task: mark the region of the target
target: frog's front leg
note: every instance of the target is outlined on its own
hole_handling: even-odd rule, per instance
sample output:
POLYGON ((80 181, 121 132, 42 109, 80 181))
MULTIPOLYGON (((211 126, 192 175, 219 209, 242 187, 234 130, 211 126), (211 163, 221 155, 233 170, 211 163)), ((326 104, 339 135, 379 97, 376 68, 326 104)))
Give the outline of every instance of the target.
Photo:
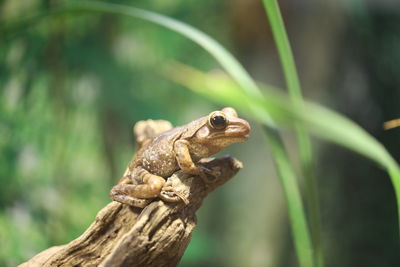
POLYGON ((189 146, 189 142, 186 140, 177 140, 174 144, 174 148, 176 159, 181 170, 186 173, 200 176, 205 183, 209 183, 213 182, 213 180, 208 178, 207 174, 211 175, 212 176, 217 176, 217 175, 213 173, 213 171, 201 165, 196 165, 193 161, 190 155, 189 146))
POLYGON ((165 183, 165 179, 164 178, 150 173, 142 167, 136 167, 133 171, 130 179, 134 181, 134 184, 126 182, 126 179, 121 180, 124 182, 114 186, 111 190, 110 195, 113 200, 129 205, 143 208, 145 206, 150 202, 152 198, 158 197, 165 183))

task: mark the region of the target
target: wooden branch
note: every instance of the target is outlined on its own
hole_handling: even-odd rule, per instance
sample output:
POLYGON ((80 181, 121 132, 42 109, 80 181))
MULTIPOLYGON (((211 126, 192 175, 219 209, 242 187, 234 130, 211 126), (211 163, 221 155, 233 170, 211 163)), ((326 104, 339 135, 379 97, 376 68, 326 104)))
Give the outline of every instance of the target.
POLYGON ((242 166, 240 162, 229 156, 212 159, 205 159, 201 161, 206 167, 221 174, 206 186, 200 177, 187 175, 179 170, 167 179, 172 183, 174 190, 188 200, 187 206, 184 202, 166 203, 157 199, 143 209, 135 208, 116 202, 111 202, 97 214, 96 219, 82 235, 68 244, 61 246, 52 247, 40 253, 28 261, 20 265, 24 267, 41 266, 176 266, 180 260, 190 240, 192 232, 196 224, 196 217, 195 213, 208 193, 226 182, 234 176, 242 166))

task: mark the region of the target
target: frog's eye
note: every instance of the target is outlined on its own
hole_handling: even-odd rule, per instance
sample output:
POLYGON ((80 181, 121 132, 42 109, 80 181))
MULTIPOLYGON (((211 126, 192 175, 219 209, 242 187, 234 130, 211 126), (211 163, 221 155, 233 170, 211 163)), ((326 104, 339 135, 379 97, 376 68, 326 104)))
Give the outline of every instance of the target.
POLYGON ((222 112, 215 112, 211 114, 210 113, 209 119, 209 123, 214 129, 218 129, 219 130, 224 129, 227 125, 227 120, 225 116, 222 112))

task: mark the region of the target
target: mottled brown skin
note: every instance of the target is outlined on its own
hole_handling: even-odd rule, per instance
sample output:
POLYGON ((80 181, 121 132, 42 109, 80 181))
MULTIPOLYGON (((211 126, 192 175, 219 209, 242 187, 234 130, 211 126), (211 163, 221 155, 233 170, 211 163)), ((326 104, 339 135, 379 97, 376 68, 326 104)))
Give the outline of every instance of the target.
POLYGON ((228 107, 219 111, 215 111, 206 116, 193 121, 183 126, 176 127, 158 135, 152 139, 145 140, 145 138, 138 136, 142 142, 142 146, 137 153, 131 162, 120 183, 112 188, 110 195, 113 200, 130 205, 138 207, 144 207, 152 198, 159 197, 165 201, 174 202, 182 200, 179 196, 168 183, 164 179, 170 176, 179 169, 188 174, 199 175, 206 183, 208 179, 208 175, 214 176, 219 175, 212 172, 200 164, 196 164, 200 159, 211 156, 230 144, 247 140, 250 129, 250 126, 248 122, 238 117, 236 111, 232 108, 228 107))

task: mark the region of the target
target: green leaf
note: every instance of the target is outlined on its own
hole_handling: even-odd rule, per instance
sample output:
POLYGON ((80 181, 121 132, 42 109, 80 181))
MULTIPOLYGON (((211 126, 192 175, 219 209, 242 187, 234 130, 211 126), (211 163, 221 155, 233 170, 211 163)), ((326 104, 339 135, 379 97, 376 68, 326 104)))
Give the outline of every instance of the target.
MULTIPOLYGON (((314 157, 312 151, 311 141, 309 136, 305 129, 299 125, 295 125, 295 131, 297 137, 302 174, 305 184, 305 195, 308 211, 308 220, 310 224, 311 233, 313 241, 313 246, 315 250, 314 259, 314 266, 323 267, 323 255, 321 241, 320 209, 319 205, 317 185, 314 169, 314 157)), ((263 0, 263 2, 272 31, 278 51, 290 97, 293 103, 303 104, 303 99, 299 80, 291 47, 285 28, 284 23, 277 0, 263 0)))
POLYGON ((236 105, 253 118, 263 124, 268 124, 269 119, 263 115, 267 113, 274 122, 281 126, 293 126, 298 123, 314 135, 347 148, 373 160, 383 167, 388 170, 399 170, 399 166, 387 151, 381 143, 354 122, 334 111, 312 102, 306 101, 302 104, 292 103, 285 94, 275 88, 270 86, 260 85, 263 90, 263 97, 254 97, 241 90, 240 86, 228 76, 221 73, 205 73, 181 64, 171 64, 167 73, 170 78, 181 84, 188 87, 196 92, 220 103, 236 105), (262 113, 256 113, 251 110, 256 109, 262 113), (253 107, 249 108, 249 102, 253 107))
POLYGON ((336 112, 317 104, 306 101, 302 104, 294 103, 289 100, 287 96, 267 86, 262 86, 263 90, 263 97, 255 97, 241 90, 240 86, 229 77, 220 73, 205 73, 180 64, 173 64, 168 72, 168 77, 200 94, 201 94, 213 101, 227 105, 233 105, 239 108, 248 115, 259 122, 268 125, 270 118, 281 126, 289 126, 300 125, 309 132, 325 140, 330 141, 360 154, 374 161, 387 170, 389 174, 394 187, 397 201, 398 215, 400 214, 400 170, 397 163, 384 147, 381 143, 354 122, 336 112), (250 102, 253 107, 248 107, 250 102))
POLYGON ((309 230, 307 224, 298 183, 291 163, 286 151, 282 140, 278 132, 274 129, 268 127, 264 127, 270 149, 273 157, 284 192, 287 203, 289 216, 294 239, 295 247, 297 253, 300 266, 307 267, 314 266, 313 253, 309 230))

